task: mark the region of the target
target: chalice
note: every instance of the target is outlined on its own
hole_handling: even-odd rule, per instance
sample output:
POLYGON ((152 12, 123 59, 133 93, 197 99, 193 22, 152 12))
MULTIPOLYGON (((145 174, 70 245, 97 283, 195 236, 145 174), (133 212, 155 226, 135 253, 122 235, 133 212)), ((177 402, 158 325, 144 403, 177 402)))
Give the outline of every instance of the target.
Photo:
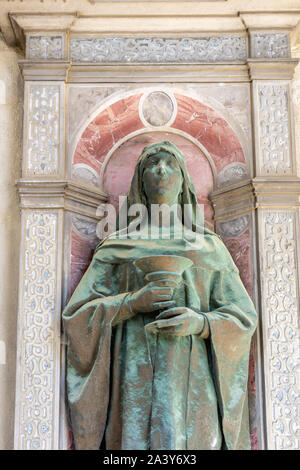
MULTIPOLYGON (((144 257, 134 261, 134 265, 142 271, 146 282, 150 282, 155 281, 157 286, 167 286, 173 288, 178 288, 181 282, 183 282, 182 275, 185 270, 193 265, 193 261, 183 256, 171 255, 158 255, 154 256, 144 257)), ((145 327, 150 332, 152 328, 152 323, 148 323, 145 327)), ((160 314, 165 309, 157 307, 160 314)))

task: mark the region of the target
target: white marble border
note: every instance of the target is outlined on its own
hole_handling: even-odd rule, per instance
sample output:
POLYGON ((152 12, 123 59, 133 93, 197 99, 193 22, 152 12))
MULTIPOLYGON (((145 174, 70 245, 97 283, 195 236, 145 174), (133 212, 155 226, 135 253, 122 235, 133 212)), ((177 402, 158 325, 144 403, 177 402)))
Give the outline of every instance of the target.
POLYGON ((166 126, 155 128, 143 128, 126 135, 126 136, 118 141, 110 150, 106 155, 102 165, 99 177, 99 184, 101 191, 105 191, 103 182, 105 170, 108 163, 110 159, 114 153, 120 146, 134 137, 138 135, 144 134, 148 134, 158 132, 164 132, 172 134, 179 135, 185 138, 189 141, 193 143, 196 147, 200 149, 207 159, 211 169, 215 187, 217 176, 216 169, 212 158, 206 148, 198 141, 188 134, 183 131, 179 130, 175 128, 170 128, 166 126))
POLYGON ((274 208, 259 210, 259 244, 262 316, 262 328, 264 347, 264 353, 263 357, 265 386, 264 397, 267 433, 267 450, 277 450, 300 449, 299 426, 300 409, 299 398, 299 347, 300 343, 299 312, 299 281, 298 262, 299 218, 296 210, 282 210, 274 208))
POLYGON ((23 210, 22 217, 22 227, 19 292, 18 338, 15 426, 15 449, 22 450, 46 450, 59 448, 60 370, 61 292, 62 252, 62 210, 23 210), (39 224, 36 219, 41 219, 39 224))

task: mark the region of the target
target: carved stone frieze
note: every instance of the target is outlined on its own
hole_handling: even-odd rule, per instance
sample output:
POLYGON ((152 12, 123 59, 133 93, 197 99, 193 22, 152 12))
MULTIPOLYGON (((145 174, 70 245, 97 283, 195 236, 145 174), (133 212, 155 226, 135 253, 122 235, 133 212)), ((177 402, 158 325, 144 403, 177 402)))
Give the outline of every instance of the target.
POLYGON ((26 59, 43 60, 57 60, 65 58, 65 40, 63 34, 52 34, 50 35, 31 35, 27 36, 26 41, 26 59))
POLYGON ((290 49, 289 32, 274 32, 270 33, 264 32, 256 32, 251 34, 251 56, 255 58, 264 58, 268 59, 279 58, 289 58, 291 54, 290 53, 290 49))
POLYGON ((26 132, 25 137, 25 162, 24 173, 27 175, 55 175, 59 174, 61 163, 61 148, 63 144, 62 140, 61 119, 61 102, 63 101, 61 85, 57 84, 30 84, 28 88, 28 105, 25 111, 26 132))
POLYGON ((258 84, 257 90, 258 98, 258 130, 259 134, 258 147, 261 174, 272 175, 292 175, 291 143, 289 112, 289 89, 288 84, 273 83, 267 84, 264 82, 258 84))
POLYGON ((299 393, 299 317, 297 261, 296 213, 290 210, 274 211, 264 210, 261 214, 261 225, 262 299, 264 330, 266 342, 264 352, 265 357, 266 403, 268 427, 268 449, 300 449, 299 422, 300 416, 299 393))
POLYGON ((139 63, 147 62, 154 63, 180 63, 207 62, 242 61, 247 60, 248 54, 248 46, 246 36, 240 36, 236 35, 228 36, 223 35, 221 36, 207 36, 195 38, 172 38, 153 37, 145 38, 123 37, 100 38, 90 37, 71 37, 69 43, 69 51, 70 59, 74 62, 87 62, 104 63, 102 62, 139 63))
POLYGON ((60 227, 59 213, 55 211, 25 211, 23 215, 24 221, 22 264, 20 287, 20 314, 18 356, 19 354, 16 395, 16 422, 15 426, 16 440, 15 445, 17 449, 31 450, 38 449, 50 449, 57 448, 59 414, 58 409, 59 392, 60 342, 60 308, 58 284, 60 277, 58 265, 58 243, 60 227))

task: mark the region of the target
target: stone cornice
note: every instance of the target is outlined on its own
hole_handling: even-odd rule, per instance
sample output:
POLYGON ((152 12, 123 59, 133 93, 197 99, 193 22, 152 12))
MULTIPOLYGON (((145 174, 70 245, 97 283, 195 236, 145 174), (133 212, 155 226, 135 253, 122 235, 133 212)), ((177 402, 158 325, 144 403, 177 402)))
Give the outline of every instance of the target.
POLYGON ((19 63, 25 80, 62 80, 68 83, 93 82, 154 82, 158 80, 162 82, 174 81, 181 82, 242 82, 249 81, 248 68, 246 63, 227 63, 209 64, 205 63, 193 64, 99 64, 86 63, 82 64, 65 61, 39 61, 21 60, 19 63))
POLYGON ((158 80, 162 82, 176 81, 181 82, 246 82, 254 80, 289 80, 293 78, 295 68, 300 59, 279 59, 275 60, 261 59, 250 59, 246 62, 209 63, 198 63, 194 64, 188 63, 175 64, 169 63, 162 64, 158 63, 152 64, 110 64, 76 63, 65 60, 42 61, 28 60, 20 60, 19 64, 25 80, 32 81, 54 80, 68 83, 93 82, 154 82, 158 80))
MULTIPOLYGON (((13 14, 17 15, 25 21, 26 16, 42 17, 75 15, 79 24, 91 19, 103 18, 107 24, 109 18, 126 18, 129 24, 131 18, 152 18, 156 16, 165 19, 179 19, 182 23, 186 23, 185 17, 217 17, 221 14, 225 17, 233 17, 239 28, 249 28, 262 26, 264 28, 285 28, 294 27, 298 20, 299 4, 298 0, 286 0, 283 5, 282 0, 272 0, 272 11, 269 4, 260 0, 253 0, 247 3, 248 11, 244 11, 245 5, 245 0, 221 1, 207 0, 155 1, 153 9, 153 0, 148 1, 124 0, 101 0, 95 2, 91 0, 74 0, 70 1, 62 0, 25 0, 2 0, 0 14, 0 28, 10 46, 16 45, 14 33, 8 15, 13 14)), ((54 24, 54 29, 58 28, 62 20, 60 19, 58 23, 54 24)), ((44 30, 51 26, 51 19, 48 24, 44 30)), ((73 26, 78 28, 76 19, 73 26)), ((42 25, 37 24, 38 31, 42 25)), ((229 25, 232 31, 234 25, 229 25)))
POLYGON ((186 2, 174 2, 156 3, 154 9, 149 2, 128 3, 102 2, 92 5, 86 0, 77 0, 63 6, 58 2, 50 8, 46 4, 33 8, 27 7, 29 3, 33 5, 34 1, 27 2, 22 5, 5 2, 6 18, 4 12, 0 12, 0 27, 3 34, 9 44, 25 47, 25 35, 52 32, 63 32, 68 35, 73 34, 130 35, 181 35, 226 34, 243 33, 259 31, 283 31, 290 32, 294 30, 300 19, 300 9, 296 8, 274 11, 264 11, 259 8, 249 11, 241 11, 242 2, 236 4, 234 8, 227 2, 222 3, 222 9, 216 5, 220 2, 207 4, 200 2, 193 2, 193 7, 189 9, 186 2), (18 6, 15 11, 11 9, 18 6))
POLYGON ((300 9, 293 9, 295 10, 267 11, 240 11, 239 15, 243 22, 246 28, 251 31, 270 30, 286 30, 291 31, 298 23, 300 19, 300 9))
POLYGON ((295 69, 300 59, 278 59, 274 60, 270 59, 249 59, 248 62, 249 72, 249 76, 251 80, 274 80, 283 79, 288 80, 292 79, 294 74, 295 69))
POLYGON ((36 80, 41 81, 45 80, 49 81, 53 80, 60 81, 67 81, 68 77, 68 71, 71 65, 69 61, 58 60, 48 61, 43 61, 20 60, 19 65, 22 71, 24 79, 29 81, 32 80, 36 80))
POLYGON ((216 221, 238 216, 252 211, 259 208, 269 208, 267 207, 283 208, 300 207, 300 178, 294 177, 271 177, 258 177, 251 179, 241 181, 213 191, 210 195, 210 199, 214 208, 216 221))
POLYGON ((107 195, 99 189, 69 180, 45 178, 38 180, 36 178, 30 179, 25 178, 16 182, 16 184, 20 199, 20 208, 25 209, 64 209, 79 215, 88 216, 97 219, 96 215, 96 211, 99 205, 107 201, 107 195))

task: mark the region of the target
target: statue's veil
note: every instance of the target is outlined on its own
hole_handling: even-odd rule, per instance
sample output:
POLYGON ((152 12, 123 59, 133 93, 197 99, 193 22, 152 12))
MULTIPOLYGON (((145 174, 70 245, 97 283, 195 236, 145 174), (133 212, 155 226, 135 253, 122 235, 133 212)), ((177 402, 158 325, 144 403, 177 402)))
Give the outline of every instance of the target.
MULTIPOLYGON (((147 199, 143 187, 143 176, 144 164, 147 158, 160 152, 170 153, 177 161, 181 169, 183 180, 180 202, 183 215, 185 207, 187 205, 191 220, 191 224, 192 230, 196 231, 197 227, 199 232, 199 219, 201 222, 200 232, 208 233, 212 235, 217 235, 207 228, 204 223, 204 217, 203 212, 197 203, 197 199, 193 183, 186 167, 184 155, 175 145, 168 141, 164 141, 146 146, 143 150, 137 162, 129 190, 127 194, 127 206, 128 208, 134 204, 142 204, 147 206, 147 199), (199 218, 200 212, 203 215, 199 218)), ((120 226, 120 219, 118 215, 116 226, 117 231, 127 228, 122 224, 120 226)), ((126 223, 128 227, 132 220, 128 215, 126 223)))

